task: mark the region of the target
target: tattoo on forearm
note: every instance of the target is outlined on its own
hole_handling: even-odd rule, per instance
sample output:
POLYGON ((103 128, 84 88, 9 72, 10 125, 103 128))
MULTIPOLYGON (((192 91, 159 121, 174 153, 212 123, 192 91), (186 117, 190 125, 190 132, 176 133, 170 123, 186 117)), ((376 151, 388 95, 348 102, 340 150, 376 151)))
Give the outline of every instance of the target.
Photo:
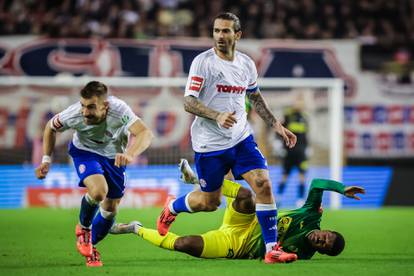
POLYGON ((199 101, 196 97, 191 96, 187 96, 185 97, 184 98, 184 107, 186 111, 195 115, 213 120, 215 120, 219 114, 220 113, 216 111, 210 108, 209 108, 199 101))
POLYGON ((249 94, 249 98, 254 106, 256 111, 259 115, 269 126, 273 126, 277 121, 277 120, 271 112, 268 107, 261 93, 259 91, 254 93, 249 94))

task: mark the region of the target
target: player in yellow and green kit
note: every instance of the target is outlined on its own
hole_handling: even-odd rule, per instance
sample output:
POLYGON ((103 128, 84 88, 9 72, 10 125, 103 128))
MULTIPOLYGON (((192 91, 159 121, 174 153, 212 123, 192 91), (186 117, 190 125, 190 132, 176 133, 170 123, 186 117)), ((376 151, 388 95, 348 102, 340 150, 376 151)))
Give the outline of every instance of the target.
MULTIPOLYGON (((200 235, 182 236, 169 232, 166 236, 160 236, 156 230, 143 227, 139 222, 132 222, 128 224, 115 224, 111 230, 112 234, 134 233, 157 246, 167 249, 183 252, 196 257, 207 258, 222 258, 245 259, 263 258, 264 254, 264 245, 259 224, 255 212, 255 200, 251 191, 237 183, 225 179, 222 188, 222 192, 227 201, 227 205, 222 224, 220 228, 200 235)), ((342 252, 345 245, 344 237, 335 231, 325 230, 320 230, 320 223, 322 215, 321 200, 324 191, 334 191, 342 194, 350 198, 360 199, 356 194, 365 192, 363 188, 355 186, 347 187, 340 183, 332 180, 314 179, 311 184, 308 196, 305 203, 301 208, 285 212, 279 212, 277 225, 279 235, 278 239, 285 251, 296 253, 299 259, 310 259, 315 252, 335 256, 342 252)), ((186 162, 181 168, 183 173, 184 166, 184 181, 197 182, 196 177, 192 175, 191 169, 186 162), (189 169, 190 174, 185 175, 189 169)))

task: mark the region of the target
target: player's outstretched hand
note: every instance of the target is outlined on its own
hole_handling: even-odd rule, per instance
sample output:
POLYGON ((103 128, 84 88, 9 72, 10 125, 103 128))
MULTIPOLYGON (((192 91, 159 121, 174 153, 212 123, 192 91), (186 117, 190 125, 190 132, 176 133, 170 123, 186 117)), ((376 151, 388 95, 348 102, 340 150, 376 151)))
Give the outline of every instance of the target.
POLYGON ((115 157, 115 160, 114 165, 118 167, 125 166, 129 164, 133 161, 133 157, 128 154, 124 153, 117 153, 115 157))
POLYGON ((280 122, 276 122, 273 126, 273 128, 278 135, 281 136, 285 143, 288 148, 292 148, 296 145, 297 139, 296 135, 294 134, 289 130, 283 126, 280 122))
POLYGON ((227 129, 231 128, 235 123, 237 123, 236 117, 234 116, 236 112, 235 111, 233 112, 223 112, 218 115, 216 119, 216 120, 219 125, 220 126, 227 129))
POLYGON ((44 179, 46 176, 49 170, 49 163, 45 162, 45 163, 40 164, 35 170, 36 177, 39 179, 44 179))
POLYGON ((357 200, 360 200, 360 196, 359 198, 356 194, 360 193, 361 194, 365 194, 365 189, 361 187, 357 186, 349 186, 345 187, 345 196, 349 198, 353 198, 357 200))

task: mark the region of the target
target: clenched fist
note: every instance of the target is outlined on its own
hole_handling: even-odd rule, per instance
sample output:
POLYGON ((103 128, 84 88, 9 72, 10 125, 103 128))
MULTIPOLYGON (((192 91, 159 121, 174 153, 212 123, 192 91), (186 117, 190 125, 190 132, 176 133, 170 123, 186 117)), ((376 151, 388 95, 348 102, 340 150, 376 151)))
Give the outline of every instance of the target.
POLYGON ((41 164, 35 169, 35 174, 38 179, 44 179, 48 173, 50 164, 46 162, 45 162, 41 164))
POLYGON ((222 127, 228 129, 232 127, 233 125, 237 123, 236 117, 234 116, 236 112, 235 111, 233 112, 223 112, 218 115, 216 119, 217 123, 222 127))
POLYGON ((117 153, 115 157, 115 161, 114 165, 118 167, 125 166, 127 165, 133 161, 133 157, 128 154, 124 153, 117 153))

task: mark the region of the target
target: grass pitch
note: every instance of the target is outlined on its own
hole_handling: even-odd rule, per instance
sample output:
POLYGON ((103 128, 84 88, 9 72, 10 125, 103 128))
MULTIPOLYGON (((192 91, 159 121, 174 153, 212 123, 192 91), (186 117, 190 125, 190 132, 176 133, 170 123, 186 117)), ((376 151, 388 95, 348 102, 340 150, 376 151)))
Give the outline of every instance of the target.
MULTIPOLYGON (((76 252, 74 230, 79 210, 40 209, 0 210, 0 275, 91 275, 95 274, 122 275, 173 275, 177 276, 186 275, 212 276, 237 275, 351 275, 359 276, 366 275, 414 275, 414 242, 412 236, 414 232, 414 208, 385 208, 377 210, 351 210, 325 211, 322 221, 322 228, 336 230, 345 235, 346 247, 343 253, 337 257, 330 257, 316 254, 311 261, 299 261, 289 264, 265 265, 257 260, 207 260, 194 258, 181 253, 160 249, 133 235, 109 236, 98 245, 104 264, 102 268, 86 268, 83 257, 76 252)), ((180 214, 170 231, 180 234, 197 234, 216 228, 221 224, 223 209, 214 213, 180 214)), ((160 211, 159 207, 139 210, 121 209, 117 221, 140 220, 145 226, 154 228, 156 218, 160 211)))

